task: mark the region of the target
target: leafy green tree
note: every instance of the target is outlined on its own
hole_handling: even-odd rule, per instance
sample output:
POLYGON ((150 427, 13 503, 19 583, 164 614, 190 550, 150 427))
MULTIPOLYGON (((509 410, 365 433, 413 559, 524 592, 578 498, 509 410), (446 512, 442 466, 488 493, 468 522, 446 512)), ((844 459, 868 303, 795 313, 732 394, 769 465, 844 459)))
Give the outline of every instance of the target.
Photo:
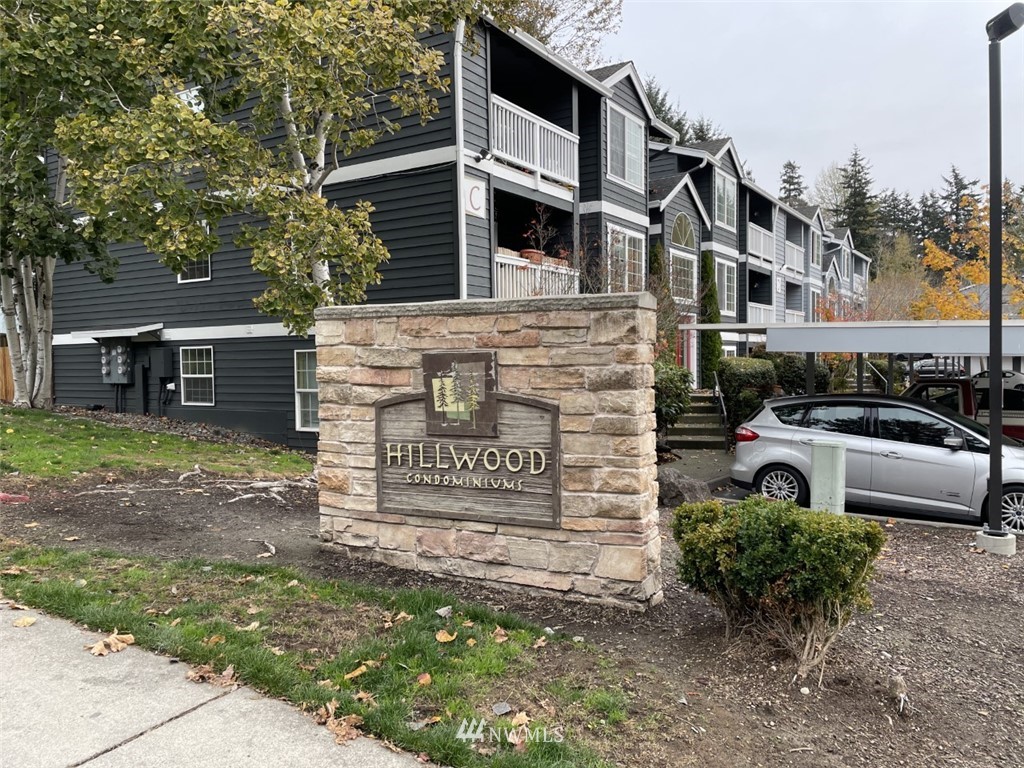
POLYGON ((805 198, 808 191, 799 167, 794 161, 789 160, 784 163, 780 178, 780 199, 790 205, 801 205, 806 203, 805 198))
MULTIPOLYGON (((701 306, 700 321, 704 323, 717 323, 721 322, 715 270, 715 261, 713 251, 704 251, 701 255, 700 283, 701 287, 701 306)), ((700 386, 708 388, 714 385, 714 377, 721 359, 723 349, 720 331, 700 331, 700 386)))

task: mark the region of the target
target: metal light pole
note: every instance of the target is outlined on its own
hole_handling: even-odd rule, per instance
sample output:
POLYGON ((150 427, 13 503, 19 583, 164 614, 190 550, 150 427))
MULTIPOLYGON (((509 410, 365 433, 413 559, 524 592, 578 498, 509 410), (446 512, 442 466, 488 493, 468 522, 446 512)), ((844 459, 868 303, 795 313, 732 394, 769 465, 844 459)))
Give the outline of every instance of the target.
POLYGON ((1024 25, 1024 3, 1015 3, 986 23, 989 46, 990 150, 990 279, 989 284, 990 318, 989 358, 990 458, 989 500, 984 532, 991 536, 1010 536, 1002 521, 1002 460, 1001 453, 1003 412, 1002 389, 1002 188, 1001 82, 1000 42, 1024 25))

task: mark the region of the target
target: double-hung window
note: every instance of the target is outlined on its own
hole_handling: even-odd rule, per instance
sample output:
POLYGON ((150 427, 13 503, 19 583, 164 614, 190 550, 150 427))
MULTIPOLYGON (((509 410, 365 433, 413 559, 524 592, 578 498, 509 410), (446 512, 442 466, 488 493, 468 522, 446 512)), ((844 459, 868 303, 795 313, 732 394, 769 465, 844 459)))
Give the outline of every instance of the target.
MULTIPOLYGON (((209 281, 211 278, 211 256, 208 254, 200 258, 187 263, 183 271, 178 274, 177 279, 178 283, 186 283, 204 281, 209 281)), ((210 231, 208 222, 201 220, 200 225, 208 235, 210 231)))
POLYGON ((811 264, 816 266, 821 267, 822 263, 822 235, 818 232, 811 232, 811 264))
POLYGON ((319 429, 318 410, 318 390, 316 378, 316 350, 295 350, 295 390, 296 430, 301 431, 315 431, 319 429))
POLYGON ((644 167, 646 147, 645 128, 643 122, 627 114, 609 102, 608 107, 608 176, 638 189, 644 188, 644 167))
POLYGON ((678 299, 693 301, 696 297, 696 237, 692 222, 686 214, 680 213, 675 218, 671 237, 670 254, 670 275, 672 296, 678 299))
POLYGON ((716 171, 715 176, 715 219, 716 223, 728 229, 735 230, 737 225, 737 180, 716 171))
POLYGON ((734 315, 736 311, 736 291, 737 269, 736 264, 729 262, 716 260, 716 282, 720 312, 734 315))
POLYGON ((609 251, 608 268, 609 277, 608 284, 610 292, 631 292, 645 290, 646 267, 645 238, 640 233, 632 232, 618 227, 608 226, 608 247, 609 251))
POLYGON ((184 347, 180 349, 181 405, 196 405, 211 406, 215 405, 213 346, 203 347, 184 347))
POLYGON ((810 292, 810 314, 812 322, 818 322, 821 318, 821 313, 822 295, 821 290, 812 288, 810 292))

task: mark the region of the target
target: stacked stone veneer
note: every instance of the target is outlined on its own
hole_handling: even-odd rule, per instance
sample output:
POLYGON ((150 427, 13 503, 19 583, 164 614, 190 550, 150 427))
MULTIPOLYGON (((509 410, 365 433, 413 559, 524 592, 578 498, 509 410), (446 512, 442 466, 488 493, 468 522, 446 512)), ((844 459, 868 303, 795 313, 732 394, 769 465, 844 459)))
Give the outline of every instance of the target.
POLYGON ((656 302, 648 293, 607 295, 325 308, 318 310, 316 330, 320 408, 319 476, 321 537, 327 547, 404 568, 557 592, 571 597, 643 606, 661 601, 660 540, 658 528, 653 377, 656 302), (561 457, 561 523, 556 529, 510 524, 441 519, 428 515, 379 513, 377 501, 375 403, 386 396, 422 391, 421 353, 442 350, 496 350, 498 390, 558 402, 561 457))

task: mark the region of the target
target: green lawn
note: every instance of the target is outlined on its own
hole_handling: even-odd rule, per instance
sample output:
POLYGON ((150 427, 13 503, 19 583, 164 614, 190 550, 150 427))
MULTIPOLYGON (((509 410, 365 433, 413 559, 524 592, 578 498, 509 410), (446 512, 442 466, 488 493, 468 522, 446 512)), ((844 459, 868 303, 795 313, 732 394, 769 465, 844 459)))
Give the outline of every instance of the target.
MULTIPOLYGON (((543 630, 513 616, 496 613, 433 590, 385 590, 348 583, 305 578, 291 569, 193 561, 169 562, 104 553, 76 553, 0 541, 0 585, 6 597, 105 632, 132 633, 138 646, 207 667, 208 675, 219 674, 232 665, 236 680, 314 712, 333 704, 336 720, 352 714, 362 718, 360 729, 445 765, 471 766, 591 768, 602 764, 592 751, 573 739, 550 741, 527 740, 519 749, 507 742, 492 742, 482 752, 456 735, 462 720, 485 717, 490 728, 514 730, 515 709, 501 718, 471 702, 502 696, 505 676, 529 667, 536 654, 547 653, 543 630), (450 616, 436 613, 450 605, 450 616)), ((617 717, 623 702, 591 691, 586 706, 604 717, 617 717)), ((539 712, 530 712, 530 731, 556 727, 539 712)), ((568 641, 550 638, 551 645, 568 641)))
POLYGON ((42 478, 68 477, 76 473, 107 470, 124 470, 137 471, 159 469, 185 472, 198 463, 205 470, 229 476, 252 477, 292 476, 309 473, 312 469, 313 457, 284 449, 208 443, 168 434, 140 432, 88 419, 55 414, 49 411, 0 407, 0 474, 18 472, 23 476, 42 478))

